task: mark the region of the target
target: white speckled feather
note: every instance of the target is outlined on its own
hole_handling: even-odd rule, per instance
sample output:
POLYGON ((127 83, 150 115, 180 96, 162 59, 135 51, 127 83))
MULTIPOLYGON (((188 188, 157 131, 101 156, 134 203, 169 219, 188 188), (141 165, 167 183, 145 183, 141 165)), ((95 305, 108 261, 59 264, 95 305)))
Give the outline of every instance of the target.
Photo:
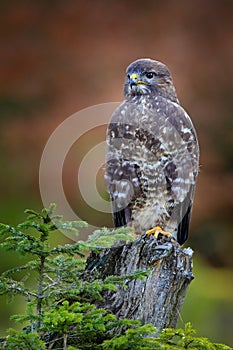
POLYGON ((141 234, 158 225, 165 231, 169 230, 181 244, 186 240, 199 164, 199 151, 196 133, 190 118, 180 105, 176 95, 170 74, 166 66, 159 62, 147 59, 134 61, 128 68, 124 91, 126 99, 117 109, 112 116, 107 132, 106 183, 112 199, 113 216, 116 227, 126 225, 133 226, 136 232, 141 234), (133 85, 131 80, 132 73, 139 78, 133 85), (149 79, 149 73, 154 73, 153 79, 149 79))

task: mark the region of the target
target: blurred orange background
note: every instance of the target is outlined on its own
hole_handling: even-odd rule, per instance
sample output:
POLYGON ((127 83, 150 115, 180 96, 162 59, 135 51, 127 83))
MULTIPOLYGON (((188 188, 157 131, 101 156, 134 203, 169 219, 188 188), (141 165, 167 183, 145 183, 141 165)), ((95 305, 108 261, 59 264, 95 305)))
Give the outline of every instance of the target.
MULTIPOLYGON (((190 113, 199 137, 201 153, 201 167, 196 194, 190 235, 188 243, 195 251, 197 287, 194 282, 183 311, 188 314, 184 322, 191 321, 203 336, 210 336, 214 340, 233 344, 231 329, 233 318, 232 291, 232 274, 233 260, 232 253, 233 173, 233 115, 233 47, 232 43, 233 27, 233 2, 229 0, 215 1, 207 0, 185 1, 181 0, 127 1, 120 0, 80 1, 19 1, 13 0, 0 2, 0 119, 1 123, 0 134, 1 194, 0 221, 14 224, 24 219, 23 209, 28 208, 41 209, 43 205, 40 198, 38 174, 41 155, 47 140, 58 125, 72 114, 86 107, 102 103, 122 100, 122 89, 126 66, 137 58, 148 57, 162 61, 170 68, 181 105, 190 113), (207 297, 211 282, 216 290, 215 299, 207 297), (200 305, 201 311, 195 315, 195 305, 200 305)), ((101 128, 93 132, 89 138, 77 146, 72 155, 68 156, 64 173, 64 186, 67 197, 75 211, 86 221, 103 226, 110 225, 110 215, 100 215, 87 209, 78 192, 75 178, 79 160, 78 147, 84 155, 86 150, 104 139, 105 129, 101 128)), ((4 322, 2 329, 8 325, 6 319, 8 312, 4 308, 4 322)), ((7 267, 8 255, 4 256, 3 269, 7 267)))

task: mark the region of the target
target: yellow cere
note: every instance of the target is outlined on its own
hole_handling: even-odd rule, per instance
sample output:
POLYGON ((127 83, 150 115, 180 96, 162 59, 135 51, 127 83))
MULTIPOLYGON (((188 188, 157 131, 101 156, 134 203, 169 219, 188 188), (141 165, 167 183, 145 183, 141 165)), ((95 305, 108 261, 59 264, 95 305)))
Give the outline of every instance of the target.
POLYGON ((145 85, 149 83, 144 81, 138 80, 138 75, 135 73, 133 73, 129 76, 131 77, 129 78, 134 80, 136 84, 145 84, 145 85))
POLYGON ((138 80, 138 75, 136 73, 132 73, 134 74, 131 74, 130 78, 136 80, 138 80))

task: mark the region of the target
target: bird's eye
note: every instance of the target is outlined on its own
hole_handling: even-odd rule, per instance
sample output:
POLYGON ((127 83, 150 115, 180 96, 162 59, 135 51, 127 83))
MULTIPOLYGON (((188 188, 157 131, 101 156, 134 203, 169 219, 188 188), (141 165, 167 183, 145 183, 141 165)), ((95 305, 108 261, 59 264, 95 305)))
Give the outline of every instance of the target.
POLYGON ((153 72, 149 72, 144 75, 149 79, 152 79, 155 75, 155 73, 153 72))
POLYGON ((130 79, 130 75, 128 73, 127 78, 130 79))

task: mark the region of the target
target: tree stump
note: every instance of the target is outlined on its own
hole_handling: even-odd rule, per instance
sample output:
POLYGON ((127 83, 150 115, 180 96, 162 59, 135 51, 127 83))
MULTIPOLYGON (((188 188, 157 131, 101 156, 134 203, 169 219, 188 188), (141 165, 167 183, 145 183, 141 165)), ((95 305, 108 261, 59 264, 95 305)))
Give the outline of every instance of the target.
POLYGON ((145 271, 149 269, 149 275, 145 277, 145 280, 138 279, 130 280, 125 279, 125 286, 119 286, 116 292, 108 291, 104 293, 104 302, 97 305, 108 310, 120 318, 125 318, 138 320, 145 324, 151 323, 156 327, 159 333, 164 328, 176 326, 180 310, 186 294, 188 285, 194 277, 192 273, 192 256, 193 252, 190 248, 182 249, 178 243, 174 240, 163 236, 157 239, 153 236, 138 238, 133 242, 128 243, 122 242, 117 243, 109 249, 102 249, 99 255, 92 252, 87 261, 86 273, 90 276, 94 271, 97 272, 99 277, 104 279, 108 276, 113 275, 122 276, 131 274, 138 270, 145 271))

